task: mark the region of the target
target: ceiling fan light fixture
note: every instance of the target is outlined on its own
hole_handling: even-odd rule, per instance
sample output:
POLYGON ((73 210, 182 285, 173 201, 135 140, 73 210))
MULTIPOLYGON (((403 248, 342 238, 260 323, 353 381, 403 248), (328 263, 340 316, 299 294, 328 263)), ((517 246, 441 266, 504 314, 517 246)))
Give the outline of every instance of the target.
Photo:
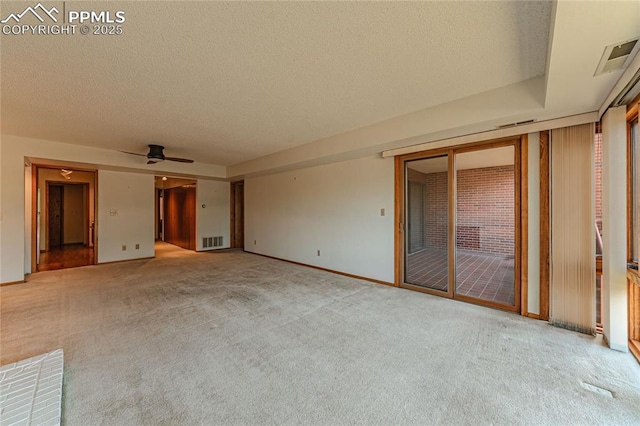
POLYGON ((73 172, 73 170, 61 169, 60 174, 61 176, 67 180, 70 180, 71 178, 70 176, 73 172))
POLYGON ((147 154, 147 158, 151 161, 156 162, 160 162, 165 160, 165 157, 163 151, 164 147, 160 145, 150 144, 149 147, 149 153, 147 154))
POLYGON ((149 152, 146 154, 141 154, 133 152, 120 151, 127 154, 145 157, 148 159, 147 164, 155 164, 166 160, 170 161, 186 163, 193 163, 194 160, 184 158, 174 157, 166 157, 163 152, 164 148, 163 146, 155 144, 148 144, 149 152))

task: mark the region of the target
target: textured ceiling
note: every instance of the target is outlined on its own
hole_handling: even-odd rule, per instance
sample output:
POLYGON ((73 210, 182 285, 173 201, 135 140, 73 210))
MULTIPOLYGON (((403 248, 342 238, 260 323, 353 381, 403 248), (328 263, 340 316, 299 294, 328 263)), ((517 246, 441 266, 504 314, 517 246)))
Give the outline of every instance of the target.
MULTIPOLYGON (((536 77, 545 73, 551 9, 550 2, 497 2, 328 3, 205 2, 98 2, 104 9, 126 11, 123 36, 2 36, 1 48, 2 132, 112 149, 145 152, 147 143, 164 144, 166 155, 191 157, 202 163, 230 165, 425 108, 536 77)), ((25 7, 2 1, 1 16, 25 7)), ((97 9, 91 3, 69 2, 75 8, 97 9)))

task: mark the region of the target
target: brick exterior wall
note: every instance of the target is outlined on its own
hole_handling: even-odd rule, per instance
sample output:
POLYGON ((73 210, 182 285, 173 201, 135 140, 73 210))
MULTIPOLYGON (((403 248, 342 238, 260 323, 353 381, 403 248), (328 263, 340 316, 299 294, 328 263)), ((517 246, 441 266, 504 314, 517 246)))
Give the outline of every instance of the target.
POLYGON ((457 171, 457 246, 462 249, 489 254, 509 256, 514 256, 515 230, 515 171, 514 166, 500 166, 496 167, 463 170, 457 171))
MULTIPOLYGON (((515 239, 515 218, 514 214, 515 198, 515 175, 514 166, 494 167, 457 171, 458 178, 457 185, 458 194, 457 207, 457 247, 467 251, 504 256, 513 256, 515 239)), ((426 215, 425 219, 426 239, 426 248, 435 249, 446 249, 447 245, 448 220, 447 203, 447 172, 425 174, 409 169, 408 179, 425 184, 426 215)))

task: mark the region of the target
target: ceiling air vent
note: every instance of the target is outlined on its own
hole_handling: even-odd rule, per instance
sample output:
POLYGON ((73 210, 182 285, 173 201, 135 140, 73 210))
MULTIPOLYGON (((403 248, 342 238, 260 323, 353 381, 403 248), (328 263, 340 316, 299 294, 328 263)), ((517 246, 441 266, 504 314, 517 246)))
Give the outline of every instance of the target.
POLYGON ((504 129, 512 127, 520 126, 522 125, 534 123, 537 120, 533 119, 529 119, 529 120, 522 121, 511 123, 496 126, 497 129, 504 129))
POLYGON ((640 43, 638 43, 638 38, 625 41, 605 47, 604 52, 594 75, 597 76, 624 69, 633 58, 640 47, 640 43))

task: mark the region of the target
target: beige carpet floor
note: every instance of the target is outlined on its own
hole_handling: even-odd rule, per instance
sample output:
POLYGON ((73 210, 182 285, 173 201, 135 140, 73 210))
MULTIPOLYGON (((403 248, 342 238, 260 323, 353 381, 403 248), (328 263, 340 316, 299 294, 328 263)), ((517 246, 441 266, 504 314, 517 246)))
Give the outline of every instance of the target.
POLYGON ((60 348, 64 349, 63 423, 68 425, 123 424, 547 424, 640 424, 640 366, 631 355, 604 348, 601 339, 554 328, 547 324, 508 313, 354 279, 241 252, 192 253, 161 244, 156 259, 37 273, 24 284, 0 287, 0 365, 60 348), (612 392, 594 392, 589 386, 612 392))

